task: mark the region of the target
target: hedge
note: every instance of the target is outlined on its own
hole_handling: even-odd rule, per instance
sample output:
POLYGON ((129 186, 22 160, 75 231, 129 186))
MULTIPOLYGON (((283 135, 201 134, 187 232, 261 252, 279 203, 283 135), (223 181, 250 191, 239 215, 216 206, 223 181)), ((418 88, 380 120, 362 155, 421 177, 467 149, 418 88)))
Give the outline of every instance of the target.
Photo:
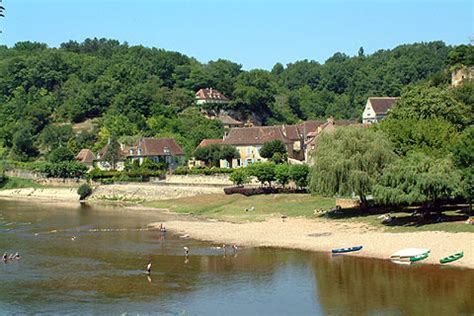
POLYGON ((206 175, 227 174, 231 174, 233 171, 233 169, 225 168, 219 168, 215 167, 209 168, 196 167, 191 169, 184 167, 178 167, 174 172, 175 175, 206 175))

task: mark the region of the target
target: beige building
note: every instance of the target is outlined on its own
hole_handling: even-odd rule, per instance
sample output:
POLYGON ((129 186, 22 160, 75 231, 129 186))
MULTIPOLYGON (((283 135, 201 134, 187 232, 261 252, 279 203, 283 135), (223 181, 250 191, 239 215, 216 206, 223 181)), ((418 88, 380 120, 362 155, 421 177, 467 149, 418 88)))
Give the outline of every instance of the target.
POLYGON ((363 124, 368 124, 377 123, 384 119, 390 110, 395 104, 398 98, 394 97, 369 97, 362 115, 362 120, 363 124))

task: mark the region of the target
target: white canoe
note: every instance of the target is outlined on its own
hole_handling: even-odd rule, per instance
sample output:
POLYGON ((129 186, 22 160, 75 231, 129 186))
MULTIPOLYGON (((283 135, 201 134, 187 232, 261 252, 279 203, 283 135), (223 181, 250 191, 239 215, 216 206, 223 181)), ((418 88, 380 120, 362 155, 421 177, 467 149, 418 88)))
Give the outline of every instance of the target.
POLYGON ((398 251, 391 255, 391 259, 395 259, 410 258, 416 256, 422 255, 430 252, 430 249, 416 248, 406 248, 398 251))

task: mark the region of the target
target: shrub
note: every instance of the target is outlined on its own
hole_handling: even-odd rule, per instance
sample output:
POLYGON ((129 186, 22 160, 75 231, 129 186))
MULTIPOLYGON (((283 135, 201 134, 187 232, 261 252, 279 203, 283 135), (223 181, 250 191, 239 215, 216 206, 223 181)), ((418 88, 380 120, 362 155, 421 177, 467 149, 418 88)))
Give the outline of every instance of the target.
POLYGON ((275 175, 275 164, 271 162, 263 162, 252 165, 251 169, 251 174, 257 178, 263 186, 266 182, 271 187, 272 182, 276 180, 275 175))
POLYGON ((80 200, 84 200, 89 196, 92 194, 92 189, 90 185, 86 184, 82 184, 78 189, 77 192, 80 197, 80 200))
POLYGON ((46 177, 53 178, 79 178, 83 176, 87 171, 87 167, 79 162, 73 161, 63 161, 65 162, 53 163, 48 163, 43 165, 41 171, 46 177))
POLYGON ((249 183, 250 179, 250 178, 249 174, 247 170, 243 168, 239 168, 234 170, 230 176, 230 179, 235 185, 240 186, 249 183))
POLYGON ((299 188, 303 188, 308 186, 309 181, 308 180, 310 169, 308 165, 304 164, 300 165, 291 165, 289 169, 289 176, 291 180, 295 182, 295 183, 299 188))
POLYGON ((233 171, 233 169, 223 168, 208 168, 196 167, 191 169, 184 167, 178 167, 174 172, 175 175, 206 175, 227 174, 231 174, 233 171))
POLYGON ((280 164, 275 166, 275 177, 277 181, 277 182, 283 186, 287 185, 289 181, 289 168, 288 164, 280 164))

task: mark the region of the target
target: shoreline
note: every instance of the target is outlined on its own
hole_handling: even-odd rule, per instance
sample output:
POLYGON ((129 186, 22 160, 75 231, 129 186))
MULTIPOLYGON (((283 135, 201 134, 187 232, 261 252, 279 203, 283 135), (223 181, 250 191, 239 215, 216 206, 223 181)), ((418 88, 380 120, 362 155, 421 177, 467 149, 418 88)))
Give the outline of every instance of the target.
MULTIPOLYGON (((389 260, 392 253, 404 248, 427 248, 431 250, 429 257, 417 264, 441 265, 439 259, 453 254, 459 251, 464 251, 464 258, 445 266, 474 269, 474 233, 454 233, 430 231, 426 232, 411 232, 393 233, 385 232, 365 224, 347 223, 338 223, 320 219, 288 218, 284 222, 279 218, 274 217, 261 222, 234 223, 204 219, 198 220, 190 220, 182 219, 163 222, 171 233, 181 235, 188 234, 189 238, 216 243, 225 243, 229 246, 233 244, 246 247, 268 247, 294 249, 306 251, 313 251, 331 254, 331 249, 363 245, 362 251, 344 254, 357 257, 365 257, 389 260)), ((151 223, 150 226, 156 228, 162 223, 151 223)))
MULTIPOLYGON (((464 257, 448 266, 474 269, 474 234, 470 232, 460 232, 454 233, 439 231, 401 232, 394 233, 385 231, 365 223, 343 222, 337 222, 321 218, 311 219, 296 217, 290 217, 284 220, 274 216, 260 222, 252 222, 234 223, 226 221, 220 221, 198 216, 191 216, 172 212, 168 209, 162 209, 150 207, 124 200, 100 199, 95 198, 85 201, 92 205, 105 205, 119 207, 124 210, 154 214, 173 215, 173 220, 163 220, 170 232, 180 235, 189 234, 190 238, 217 243, 235 244, 247 247, 270 247, 322 252, 330 254, 332 249, 363 245, 363 249, 358 252, 347 253, 346 255, 361 257, 366 257, 389 260, 391 254, 403 248, 430 248, 431 252, 429 258, 417 264, 433 264, 440 265, 439 259, 453 254, 459 251, 464 251, 464 257)), ((0 199, 45 203, 58 203, 71 206, 80 204, 75 188, 25 188, 0 191, 0 199)), ((157 227, 161 223, 151 223, 150 226, 157 227)))

